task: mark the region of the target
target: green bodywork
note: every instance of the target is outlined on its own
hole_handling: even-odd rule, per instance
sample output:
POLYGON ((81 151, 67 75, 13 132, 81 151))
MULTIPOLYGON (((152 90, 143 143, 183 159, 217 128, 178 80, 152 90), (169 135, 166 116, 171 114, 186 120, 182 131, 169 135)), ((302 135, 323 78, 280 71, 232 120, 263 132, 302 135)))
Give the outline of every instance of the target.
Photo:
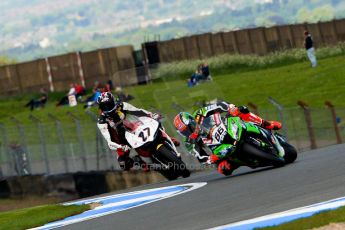
POLYGON ((246 130, 249 132, 260 134, 260 129, 259 131, 258 127, 251 123, 245 123, 246 127, 246 130))
MULTIPOLYGON (((237 142, 241 140, 244 126, 248 133, 249 132, 255 133, 260 135, 260 131, 258 127, 251 123, 245 122, 244 122, 238 117, 229 117, 226 122, 227 126, 227 131, 230 136, 234 139, 238 141, 237 142)), ((229 144, 220 144, 216 146, 213 146, 212 150, 213 154, 217 155, 220 158, 228 157, 228 156, 233 154, 235 152, 235 148, 233 148, 233 145, 229 144)), ((238 161, 235 158, 234 161, 238 161)))
POLYGON ((228 144, 221 144, 217 146, 212 152, 220 158, 222 158, 229 155, 230 154, 234 151, 233 146, 234 145, 228 144))

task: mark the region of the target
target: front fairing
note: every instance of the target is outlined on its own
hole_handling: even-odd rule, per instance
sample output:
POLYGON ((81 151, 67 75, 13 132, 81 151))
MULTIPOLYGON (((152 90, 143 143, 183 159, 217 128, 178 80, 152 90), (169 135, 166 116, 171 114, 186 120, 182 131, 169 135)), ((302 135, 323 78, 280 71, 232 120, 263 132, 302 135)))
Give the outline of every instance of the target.
POLYGON ((126 129, 125 138, 132 148, 138 148, 146 144, 147 143, 152 142, 156 137, 159 127, 159 122, 151 118, 147 117, 139 117, 132 115, 127 115, 125 120, 123 120, 124 125, 126 129))
POLYGON ((234 139, 237 143, 241 139, 243 127, 241 121, 238 117, 218 117, 221 118, 217 120, 212 116, 205 118, 202 125, 201 130, 203 137, 203 143, 209 147, 213 153, 220 157, 224 157, 231 154, 235 151, 234 145, 233 147, 234 139))

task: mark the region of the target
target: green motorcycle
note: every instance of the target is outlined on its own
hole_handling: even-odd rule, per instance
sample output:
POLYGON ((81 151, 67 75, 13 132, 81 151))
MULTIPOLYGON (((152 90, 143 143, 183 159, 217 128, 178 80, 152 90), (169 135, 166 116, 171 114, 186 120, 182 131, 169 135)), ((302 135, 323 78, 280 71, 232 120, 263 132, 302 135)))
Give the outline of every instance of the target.
POLYGON ((243 121, 238 117, 220 117, 216 120, 211 116, 204 119, 201 126, 202 132, 205 134, 202 139, 204 143, 211 149, 212 153, 222 159, 227 159, 231 163, 238 166, 248 166, 252 168, 269 166, 280 167, 295 161, 297 157, 297 152, 295 148, 287 142, 286 138, 278 133, 265 129, 253 123, 243 121), (236 140, 235 145, 233 140, 236 140))

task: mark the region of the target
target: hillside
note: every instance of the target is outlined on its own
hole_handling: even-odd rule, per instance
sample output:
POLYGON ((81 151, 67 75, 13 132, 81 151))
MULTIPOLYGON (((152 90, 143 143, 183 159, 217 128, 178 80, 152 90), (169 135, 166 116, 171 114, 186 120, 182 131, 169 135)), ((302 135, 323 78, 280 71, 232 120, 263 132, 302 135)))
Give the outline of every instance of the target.
POLYGON ((1 0, 0 5, 1 12, 0 17, 0 41, 2 45, 0 49, 0 56, 6 56, 22 61, 79 50, 84 51, 124 44, 133 44, 137 49, 143 41, 155 39, 165 40, 192 34, 231 30, 242 28, 309 22, 326 21, 335 18, 345 18, 345 2, 341 0, 250 0, 237 1, 233 0, 196 1, 180 0, 176 1, 166 0, 160 0, 144 1, 140 0, 126 1, 100 0, 60 0, 58 5, 53 1, 36 0, 32 1, 18 0, 1 0))

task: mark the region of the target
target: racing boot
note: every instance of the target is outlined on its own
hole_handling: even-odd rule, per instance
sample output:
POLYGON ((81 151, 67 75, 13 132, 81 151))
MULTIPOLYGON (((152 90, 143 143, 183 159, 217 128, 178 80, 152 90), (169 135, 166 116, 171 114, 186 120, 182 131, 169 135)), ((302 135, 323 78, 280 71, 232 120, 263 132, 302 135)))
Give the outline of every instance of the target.
POLYGON ((234 166, 233 168, 232 165, 226 160, 224 160, 220 162, 217 167, 218 172, 219 172, 224 175, 226 176, 231 175, 234 170, 234 166))
POLYGON ((271 130, 278 130, 282 128, 282 124, 280 122, 276 121, 269 121, 263 120, 262 124, 261 125, 263 128, 271 130))
POLYGON ((130 157, 127 155, 123 155, 125 156, 119 156, 118 159, 117 159, 121 169, 125 171, 129 171, 134 165, 134 160, 130 157))
POLYGON ((201 147, 200 146, 198 153, 196 157, 200 164, 205 165, 203 164, 208 164, 209 158, 209 154, 201 147))
POLYGON ((129 154, 130 152, 129 147, 125 146, 121 147, 123 148, 119 148, 116 150, 118 155, 117 159, 121 169, 125 171, 129 171, 134 165, 134 161, 130 156, 129 158, 129 154))
POLYGON ((216 164, 218 172, 222 174, 228 176, 226 175, 231 175, 234 170, 234 169, 228 161, 227 159, 223 160, 222 160, 217 156, 215 154, 211 154, 209 158, 210 163, 216 164))
POLYGON ((239 114, 239 117, 243 120, 248 122, 252 122, 257 124, 266 129, 273 130, 278 130, 282 128, 282 126, 280 122, 276 121, 267 121, 256 115, 250 112, 248 113, 243 113, 239 114))

